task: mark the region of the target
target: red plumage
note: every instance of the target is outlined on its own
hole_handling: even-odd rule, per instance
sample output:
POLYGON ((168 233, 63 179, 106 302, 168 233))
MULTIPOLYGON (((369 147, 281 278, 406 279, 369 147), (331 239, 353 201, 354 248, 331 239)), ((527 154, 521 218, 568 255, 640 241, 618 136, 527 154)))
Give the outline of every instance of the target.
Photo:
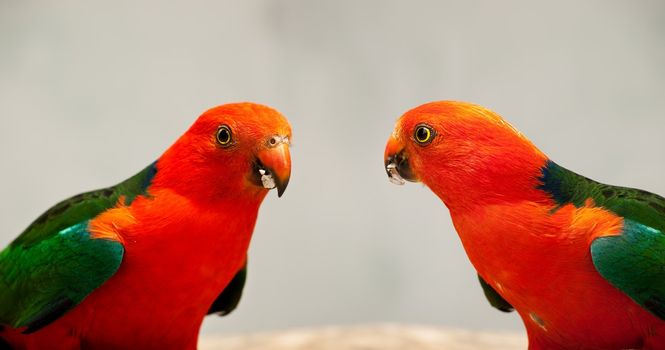
POLYGON ((84 348, 195 349, 200 326, 211 305, 246 262, 246 256, 260 205, 269 190, 258 181, 257 163, 270 171, 281 190, 286 186, 290 172, 290 159, 288 155, 288 143, 291 133, 289 122, 275 110, 255 104, 242 103, 217 107, 206 112, 195 123, 156 163, 157 172, 147 190, 147 194, 138 197, 126 207, 120 200, 117 206, 95 217, 89 225, 91 236, 98 238, 113 238, 123 243, 125 251, 121 266, 113 276, 73 309, 46 327, 32 334, 22 335, 15 331, 5 337, 18 348, 39 349, 54 348, 71 349, 84 348), (232 133, 231 143, 222 146, 215 137, 221 125, 228 127, 232 133), (270 143, 275 136, 280 142, 270 143))
POLYGON ((665 349, 665 322, 634 301, 628 294, 612 285, 599 273, 592 260, 590 246, 596 238, 620 235, 624 227, 624 218, 589 199, 580 206, 557 203, 551 194, 543 189, 544 171, 550 160, 521 134, 496 114, 480 106, 461 102, 443 101, 423 105, 407 112, 398 121, 385 152, 386 170, 394 182, 401 182, 400 176, 412 181, 420 181, 430 188, 448 207, 455 227, 470 260, 480 276, 519 313, 527 329, 531 349, 621 349, 626 348, 665 349))

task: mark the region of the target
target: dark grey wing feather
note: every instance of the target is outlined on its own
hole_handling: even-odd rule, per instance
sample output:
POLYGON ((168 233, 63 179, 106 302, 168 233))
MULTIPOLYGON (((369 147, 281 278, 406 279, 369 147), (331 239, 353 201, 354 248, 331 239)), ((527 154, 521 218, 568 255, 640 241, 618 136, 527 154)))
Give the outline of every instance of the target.
POLYGON ((240 301, 246 280, 247 272, 247 262, 236 274, 229 284, 224 289, 211 306, 207 314, 217 313, 220 316, 225 316, 232 312, 238 305, 240 301))
POLYGON ((514 311, 513 306, 509 303, 478 274, 478 278, 484 293, 487 299, 492 306, 499 310, 503 312, 510 312, 514 311))

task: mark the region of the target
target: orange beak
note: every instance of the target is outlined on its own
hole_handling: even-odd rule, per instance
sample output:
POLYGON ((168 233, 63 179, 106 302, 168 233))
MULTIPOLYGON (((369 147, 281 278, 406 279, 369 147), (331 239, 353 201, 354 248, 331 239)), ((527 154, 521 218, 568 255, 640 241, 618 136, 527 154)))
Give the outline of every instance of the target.
POLYGON ((398 139, 392 136, 389 139, 385 149, 384 156, 384 160, 388 161, 387 160, 402 151, 404 147, 398 139))
POLYGON ((384 154, 384 161, 385 169, 391 182, 395 184, 402 185, 407 181, 418 181, 409 164, 408 157, 403 145, 396 137, 391 136, 387 144, 384 154))
POLYGON ((282 142, 274 146, 264 149, 258 152, 256 165, 258 173, 259 179, 263 187, 268 189, 277 188, 278 196, 281 197, 285 190, 289 182, 291 170, 291 162, 288 142, 282 142))

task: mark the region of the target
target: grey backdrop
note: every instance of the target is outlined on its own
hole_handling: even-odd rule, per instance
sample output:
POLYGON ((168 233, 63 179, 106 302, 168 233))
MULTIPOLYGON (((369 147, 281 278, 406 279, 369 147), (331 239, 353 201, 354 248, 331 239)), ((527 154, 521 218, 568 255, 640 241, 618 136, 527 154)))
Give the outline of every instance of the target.
POLYGON ((478 329, 520 329, 519 317, 500 313, 487 306, 445 209, 436 197, 420 185, 394 186, 388 182, 382 166, 382 150, 396 118, 408 108, 436 99, 461 99, 483 104, 502 114, 560 164, 602 181, 637 187, 664 194, 665 8, 663 1, 560 1, 555 3, 475 1, 189 1, 180 3, 121 1, 32 1, 0 0, 0 242, 3 247, 50 205, 73 194, 116 183, 153 161, 207 108, 224 102, 251 100, 273 105, 290 119, 294 131, 292 183, 282 200, 272 192, 262 207, 251 248, 249 280, 241 307, 227 319, 208 318, 203 331, 235 332, 335 324, 386 322, 424 323, 478 329))

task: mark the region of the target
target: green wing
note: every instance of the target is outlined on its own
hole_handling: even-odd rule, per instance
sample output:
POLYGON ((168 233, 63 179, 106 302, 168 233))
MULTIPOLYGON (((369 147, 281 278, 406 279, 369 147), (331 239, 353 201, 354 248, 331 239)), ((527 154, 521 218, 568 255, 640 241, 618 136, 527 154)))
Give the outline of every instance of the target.
POLYGON ((663 232, 630 220, 626 219, 624 225, 624 230, 620 236, 601 237, 593 241, 591 245, 591 252, 594 265, 601 275, 613 285, 625 293, 642 306, 665 321, 665 236, 663 232))
POLYGON ((224 289, 211 306, 207 314, 217 313, 220 316, 225 316, 232 312, 238 305, 240 301, 246 280, 247 274, 247 261, 244 266, 238 271, 232 280, 224 289))
POLYGON ((612 284, 655 315, 665 320, 665 198, 642 190, 607 185, 596 182, 567 170, 550 161, 543 171, 541 190, 545 190, 561 205, 571 203, 579 207, 590 197, 596 204, 624 218, 624 228, 621 235, 596 238, 591 244, 591 255, 594 265, 600 274, 612 284))
POLYGON ((13 327, 27 327, 26 333, 33 332, 55 320, 81 302, 86 296, 112 276, 120 265, 125 250, 120 242, 107 239, 91 239, 88 229, 89 221, 106 210, 115 206, 121 196, 125 196, 125 203, 129 204, 136 196, 145 194, 156 169, 154 163, 137 175, 116 186, 82 194, 59 203, 42 215, 34 222, 0 254, 0 324, 7 324, 13 327))
POLYGON ((104 239, 91 239, 87 230, 88 220, 68 228, 25 249, 21 247, 11 247, 3 251, 0 256, 0 321, 15 327, 27 327, 26 334, 35 331, 55 320, 79 303, 90 293, 115 273, 121 262, 124 250, 121 243, 104 239))
POLYGON ((485 296, 491 305, 495 308, 501 311, 506 312, 512 312, 514 309, 512 305, 508 302, 479 275, 478 274, 478 278, 482 288, 485 296))

